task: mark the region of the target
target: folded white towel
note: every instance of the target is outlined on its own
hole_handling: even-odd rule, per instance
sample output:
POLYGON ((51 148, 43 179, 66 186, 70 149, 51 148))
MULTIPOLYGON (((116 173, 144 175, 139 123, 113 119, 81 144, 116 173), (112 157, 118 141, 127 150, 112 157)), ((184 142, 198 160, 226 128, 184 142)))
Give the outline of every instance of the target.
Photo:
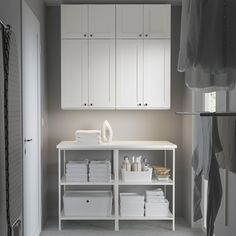
POLYGON ((88 179, 86 178, 70 177, 66 177, 66 181, 73 182, 88 182, 88 179))

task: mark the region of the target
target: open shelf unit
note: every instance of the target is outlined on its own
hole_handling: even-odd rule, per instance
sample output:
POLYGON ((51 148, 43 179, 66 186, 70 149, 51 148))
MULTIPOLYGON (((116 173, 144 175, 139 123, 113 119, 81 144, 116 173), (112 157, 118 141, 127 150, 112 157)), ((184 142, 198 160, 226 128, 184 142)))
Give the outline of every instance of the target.
POLYGON ((124 220, 163 220, 172 221, 172 230, 175 231, 175 151, 177 147, 176 145, 170 142, 166 141, 116 141, 108 144, 90 145, 79 145, 73 141, 63 141, 57 145, 58 153, 58 212, 59 230, 63 229, 62 228, 62 221, 72 220, 110 220, 114 221, 114 227, 115 231, 119 231, 119 221, 124 220), (119 190, 120 186, 164 186, 166 192, 166 186, 171 186, 172 194, 172 214, 171 212, 166 216, 157 216, 125 217, 119 215, 119 190), (139 150, 146 151, 152 150, 155 151, 164 151, 164 164, 166 167, 167 161, 167 151, 170 151, 172 154, 172 179, 168 181, 159 181, 154 179, 150 182, 123 182, 119 177, 119 152, 122 151, 133 151, 139 150), (65 216, 63 209, 62 198, 62 193, 66 191, 67 186, 111 186, 113 189, 113 212, 112 216, 106 217, 87 217, 75 216, 71 217, 65 216), (67 181, 65 175, 66 153, 69 151, 89 151, 94 150, 112 151, 113 165, 113 173, 114 175, 112 180, 110 183, 88 182, 75 182, 67 181))

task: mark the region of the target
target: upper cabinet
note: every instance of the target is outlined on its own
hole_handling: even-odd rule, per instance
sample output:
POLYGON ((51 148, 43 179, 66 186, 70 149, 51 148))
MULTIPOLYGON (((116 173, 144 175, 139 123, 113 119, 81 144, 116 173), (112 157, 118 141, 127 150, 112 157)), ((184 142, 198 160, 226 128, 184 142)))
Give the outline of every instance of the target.
POLYGON ((170 32, 171 26, 170 28, 171 21, 170 23, 171 15, 171 6, 166 4, 154 4, 152 5, 117 5, 117 29, 116 27, 117 34, 117 38, 122 39, 122 38, 127 39, 131 38, 135 39, 146 38, 170 38, 170 32))
POLYGON ((171 17, 170 18, 171 13, 171 6, 166 4, 161 5, 161 4, 156 5, 152 4, 154 5, 144 5, 144 37, 147 38, 170 38, 171 31, 171 21, 170 23, 171 17))
POLYGON ((89 38, 94 39, 92 38, 104 39, 115 38, 115 5, 61 5, 61 39, 84 39, 89 38))
POLYGON ((117 33, 117 38, 127 38, 125 39, 132 38, 142 38, 143 36, 143 5, 118 5, 116 6, 116 10, 117 20, 116 18, 117 25, 116 29, 117 33))
POLYGON ((61 38, 64 39, 72 39, 87 38, 88 36, 88 6, 86 5, 61 5, 61 38))
POLYGON ((98 38, 107 39, 111 38, 114 39, 115 37, 115 5, 89 5, 89 37, 92 38, 98 38))

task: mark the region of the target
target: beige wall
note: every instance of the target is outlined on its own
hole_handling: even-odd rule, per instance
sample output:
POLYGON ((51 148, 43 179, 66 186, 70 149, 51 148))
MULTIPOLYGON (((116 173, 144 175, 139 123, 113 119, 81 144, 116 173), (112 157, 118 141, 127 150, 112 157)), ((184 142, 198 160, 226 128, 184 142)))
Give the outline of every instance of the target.
POLYGON ((168 111, 63 111, 60 107, 60 7, 47 7, 47 14, 47 81, 48 113, 48 128, 48 143, 49 147, 48 158, 48 167, 47 178, 48 189, 47 194, 49 217, 57 216, 57 157, 56 144, 63 140, 74 140, 74 131, 77 129, 97 129, 101 128, 102 122, 107 119, 110 123, 114 132, 114 139, 121 139, 126 140, 130 139, 161 140, 170 140, 178 145, 176 162, 177 166, 177 197, 177 215, 183 215, 183 168, 184 158, 182 154, 182 117, 175 115, 175 111, 182 111, 182 104, 184 84, 184 79, 183 74, 177 72, 176 68, 177 64, 179 43, 180 17, 181 10, 180 7, 172 7, 172 68, 171 72, 172 76, 172 109, 168 111))

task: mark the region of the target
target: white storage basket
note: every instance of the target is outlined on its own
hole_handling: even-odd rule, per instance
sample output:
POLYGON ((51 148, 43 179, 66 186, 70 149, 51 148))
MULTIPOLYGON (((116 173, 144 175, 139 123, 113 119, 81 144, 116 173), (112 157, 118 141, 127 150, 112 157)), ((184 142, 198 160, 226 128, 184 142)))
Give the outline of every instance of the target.
POLYGON ((164 216, 162 217, 168 216, 169 212, 169 203, 167 199, 164 203, 150 203, 146 202, 145 205, 145 215, 148 216, 164 216))
POLYGON ((123 216, 144 216, 144 196, 136 194, 137 193, 121 193, 120 196, 120 215, 123 216))
POLYGON ((124 182, 151 182, 152 180, 152 173, 153 169, 149 167, 147 171, 126 171, 126 170, 122 168, 121 170, 122 180, 124 182))
POLYGON ((98 216, 102 216, 100 217, 107 216, 111 216, 112 212, 112 192, 110 191, 66 191, 63 197, 64 207, 64 212, 65 216, 98 216))

